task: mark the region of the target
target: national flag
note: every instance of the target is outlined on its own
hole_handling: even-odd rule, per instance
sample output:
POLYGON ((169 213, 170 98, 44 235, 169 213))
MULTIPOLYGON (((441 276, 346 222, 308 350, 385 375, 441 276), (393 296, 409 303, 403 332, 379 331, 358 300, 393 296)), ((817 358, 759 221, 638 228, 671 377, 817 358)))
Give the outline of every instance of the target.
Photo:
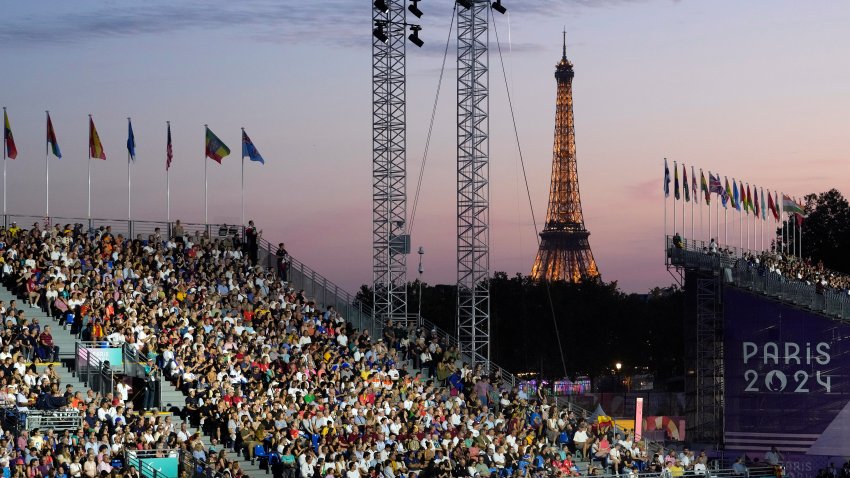
POLYGON ((692 194, 694 198, 694 202, 699 203, 698 191, 697 187, 697 183, 694 166, 692 164, 692 166, 691 184, 692 194))
POLYGON ((670 191, 670 174, 666 158, 664 160, 664 179, 663 188, 665 197, 669 197, 670 191))
POLYGON ((230 154, 230 149, 206 126, 206 139, 205 148, 206 156, 220 164, 221 164, 222 159, 230 154))
POLYGON ((771 212, 773 216, 775 221, 779 221, 780 220, 780 216, 776 206, 776 203, 774 201, 774 195, 771 195, 768 191, 768 207, 771 212))
POLYGON ((719 194, 717 195, 722 196, 724 192, 723 186, 719 178, 719 174, 715 177, 710 171, 709 178, 709 192, 719 194))
POLYGON ((755 196, 753 201, 754 213, 756 219, 758 219, 760 214, 760 208, 759 204, 758 191, 757 187, 754 184, 752 190, 755 196))
POLYGON ((679 200, 680 198, 679 185, 679 177, 677 165, 675 161, 674 162, 674 196, 675 200, 679 200))
POLYGON ((167 124, 167 137, 166 154, 167 158, 166 165, 166 170, 168 171, 172 162, 173 158, 172 139, 170 125, 170 121, 167 124))
POLYGON ((752 212, 755 212, 751 189, 749 184, 747 184, 747 205, 748 209, 752 212))
POLYGON ((131 159, 135 161, 135 142, 133 130, 131 121, 132 120, 128 119, 128 133, 127 148, 131 159))
POLYGON ((752 208, 750 188, 749 184, 747 184, 745 192, 742 185, 742 193, 744 197, 744 209, 747 214, 752 210, 752 208))
POLYGON ((3 110, 4 116, 4 139, 7 157, 11 159, 15 159, 17 155, 17 151, 12 132, 9 119, 6 110, 4 106, 3 110))
POLYGON ((794 200, 787 195, 783 194, 783 212, 794 214, 804 214, 804 208, 794 200))
POLYGON ((682 187, 684 195, 685 202, 690 202, 690 187, 688 182, 687 171, 686 165, 683 164, 683 180, 682 187))
POLYGON ((243 128, 242 133, 242 157, 248 157, 252 161, 257 161, 264 165, 264 160, 246 133, 243 128))
POLYGON ((738 185, 737 187, 737 182, 733 179, 732 183, 733 185, 732 207, 740 211, 741 209, 740 199, 738 185))
POLYGON ((92 158, 98 158, 103 160, 107 159, 101 142, 92 118, 90 117, 90 121, 89 156, 92 158))
POLYGON ((46 139, 47 143, 51 146, 51 150, 55 157, 61 159, 62 155, 60 150, 55 132, 51 119, 48 112, 47 117, 47 135, 46 139))
MULTIPOLYGON (((725 188, 722 195, 724 209, 725 208, 727 207, 727 202, 729 202, 732 197, 732 190, 730 187, 729 180, 728 182, 728 177, 724 177, 725 183, 725 188)), ((734 204, 732 204, 732 207, 734 207, 734 204)))
MULTIPOLYGON (((711 195, 711 191, 704 175, 703 170, 701 170, 700 175, 700 183, 701 191, 705 197, 705 203, 710 206, 711 195)), ((710 172, 709 176, 712 182, 714 181, 714 177, 713 177, 710 172)))
MULTIPOLYGON (((762 187, 761 192, 761 205, 762 219, 766 221, 767 219, 767 209, 766 205, 764 191, 762 187)), ((769 191, 768 194, 769 196, 769 191)))

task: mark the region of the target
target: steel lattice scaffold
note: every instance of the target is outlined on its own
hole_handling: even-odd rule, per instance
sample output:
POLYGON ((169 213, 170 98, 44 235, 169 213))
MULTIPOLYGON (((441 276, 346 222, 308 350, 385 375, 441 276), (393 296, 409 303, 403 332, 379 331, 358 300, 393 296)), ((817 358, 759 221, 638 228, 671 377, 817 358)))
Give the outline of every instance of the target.
POLYGON ((373 198, 373 272, 374 318, 383 321, 391 320, 404 321, 407 315, 406 272, 406 257, 409 252, 409 236, 405 235, 407 198, 406 189, 406 13, 405 0, 380 0, 373 3, 372 69, 373 97, 373 166, 372 170, 373 198))
POLYGON ((457 31, 457 168, 458 187, 457 206, 457 236, 458 338, 463 354, 471 357, 474 362, 487 364, 489 360, 490 319, 489 264, 489 109, 488 27, 490 4, 487 0, 459 0, 457 31))

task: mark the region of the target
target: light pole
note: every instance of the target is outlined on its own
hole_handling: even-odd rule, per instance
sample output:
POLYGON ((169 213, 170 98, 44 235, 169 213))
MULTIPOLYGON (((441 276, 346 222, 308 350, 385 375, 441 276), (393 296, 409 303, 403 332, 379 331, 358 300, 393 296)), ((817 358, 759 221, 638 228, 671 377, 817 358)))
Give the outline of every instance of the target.
POLYGON ((417 326, 421 328, 422 320, 421 312, 422 298, 422 275, 424 272, 422 261, 424 253, 424 247, 420 246, 418 249, 419 260, 418 269, 418 297, 417 320, 417 326))

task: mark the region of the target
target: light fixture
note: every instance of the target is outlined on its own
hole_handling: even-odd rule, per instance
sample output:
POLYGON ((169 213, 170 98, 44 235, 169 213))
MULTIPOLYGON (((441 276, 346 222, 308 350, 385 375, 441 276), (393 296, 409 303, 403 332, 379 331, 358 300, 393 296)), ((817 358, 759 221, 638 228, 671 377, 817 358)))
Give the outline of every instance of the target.
POLYGON ((407 37, 412 43, 418 47, 422 48, 424 41, 420 39, 418 34, 422 27, 417 25, 411 25, 411 34, 407 37))
POLYGON ((389 9, 387 5, 385 0, 375 0, 374 3, 374 7, 379 10, 383 13, 387 13, 389 9))
POLYGON ((421 0, 411 0, 411 5, 409 5, 408 10, 414 15, 418 18, 422 18, 423 13, 418 7, 418 2, 421 0))
POLYGON ((619 372, 622 368, 622 364, 621 362, 617 362, 615 365, 616 370, 619 372))
POLYGON ((501 14, 505 14, 506 12, 506 8, 501 4, 501 0, 496 0, 492 3, 491 7, 494 11, 495 10, 501 14))
POLYGON ((472 7, 472 1, 470 0, 457 0, 457 3, 466 9, 471 9, 472 7))
POLYGON ((384 31, 384 25, 381 23, 377 23, 373 31, 373 36, 377 39, 383 43, 388 43, 388 38, 384 31))

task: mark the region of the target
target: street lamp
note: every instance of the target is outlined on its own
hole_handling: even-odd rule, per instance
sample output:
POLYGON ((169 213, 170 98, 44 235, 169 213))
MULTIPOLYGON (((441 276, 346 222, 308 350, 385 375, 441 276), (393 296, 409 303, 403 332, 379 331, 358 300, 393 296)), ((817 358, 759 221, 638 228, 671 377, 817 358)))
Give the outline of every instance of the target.
POLYGON ((622 363, 620 362, 616 362, 615 365, 615 367, 618 373, 618 375, 622 368, 622 363))
POLYGON ((419 260, 418 269, 419 280, 418 289, 418 298, 417 321, 417 326, 421 326, 422 322, 421 312, 422 298, 422 275, 424 272, 422 261, 424 253, 424 247, 420 246, 418 249, 419 260))

